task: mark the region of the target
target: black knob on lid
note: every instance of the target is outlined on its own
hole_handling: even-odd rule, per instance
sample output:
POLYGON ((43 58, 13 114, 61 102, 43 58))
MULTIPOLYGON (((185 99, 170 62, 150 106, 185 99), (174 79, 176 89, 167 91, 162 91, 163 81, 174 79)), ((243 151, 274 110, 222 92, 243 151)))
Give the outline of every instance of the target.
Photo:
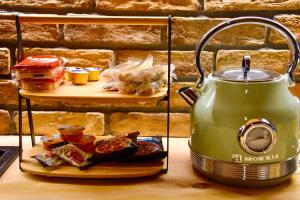
POLYGON ((247 75, 250 69, 250 64, 251 60, 250 62, 250 57, 249 55, 245 55, 243 58, 242 63, 243 74, 245 79, 247 78, 247 75))

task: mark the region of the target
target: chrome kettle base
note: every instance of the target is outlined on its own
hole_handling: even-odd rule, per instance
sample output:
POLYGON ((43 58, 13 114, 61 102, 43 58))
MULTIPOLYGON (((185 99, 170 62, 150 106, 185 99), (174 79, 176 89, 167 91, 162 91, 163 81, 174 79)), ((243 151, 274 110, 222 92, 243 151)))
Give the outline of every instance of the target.
POLYGON ((238 164, 222 161, 215 160, 198 154, 191 149, 190 151, 191 155, 191 159, 194 167, 203 175, 217 182, 236 186, 249 187, 253 187, 270 186, 279 184, 289 179, 292 173, 296 171, 298 163, 298 155, 294 157, 284 161, 278 163, 262 164, 238 164))

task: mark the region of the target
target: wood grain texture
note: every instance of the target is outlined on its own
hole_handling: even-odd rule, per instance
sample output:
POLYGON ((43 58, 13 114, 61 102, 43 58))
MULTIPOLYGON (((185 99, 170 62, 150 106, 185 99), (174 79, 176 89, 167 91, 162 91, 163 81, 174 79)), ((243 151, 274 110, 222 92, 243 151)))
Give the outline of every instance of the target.
MULTIPOLYGON (((1 199, 43 200, 69 199, 76 200, 88 199, 89 200, 142 200, 199 200, 203 199, 208 200, 218 199, 241 200, 261 200, 268 199, 277 200, 282 199, 295 200, 299 200, 300 194, 300 169, 295 173, 290 180, 277 186, 262 188, 241 188, 222 185, 211 181, 196 173, 191 166, 187 138, 171 138, 170 143, 170 167, 168 173, 150 177, 129 179, 110 179, 106 180, 92 179, 54 178, 30 175, 19 170, 17 161, 6 171, 0 179, 0 187, 1 199)), ((0 139, 0 145, 16 145, 18 140, 17 136, 2 136, 0 139)), ((30 137, 24 136, 24 152, 31 148, 30 137)))
MULTIPOLYGON (((163 166, 163 162, 160 161, 154 162, 126 163, 110 162, 101 163, 97 165, 85 170, 81 170, 67 163, 55 168, 47 168, 43 167, 33 158, 31 156, 39 154, 46 152, 41 144, 36 144, 30 151, 23 159, 21 166, 24 171, 32 174, 51 177, 58 177, 81 178, 130 178, 148 176, 153 175, 159 173, 163 166)), ((98 137, 97 136, 98 140, 102 137, 98 137)))
MULTIPOLYGON (((124 16, 113 16, 85 15, 70 15, 66 16, 60 15, 38 14, 19 14, 20 23, 44 24, 106 24, 125 25, 123 24, 132 25, 168 25, 168 17, 146 17, 124 16)), ((15 19, 16 14, 0 13, 0 19, 15 19)))
POLYGON ((69 81, 65 81, 61 86, 51 91, 35 92, 23 90, 20 90, 20 93, 23 97, 36 100, 57 101, 75 99, 76 101, 85 100, 93 100, 104 103, 110 103, 117 102, 115 103, 146 102, 151 102, 159 100, 166 96, 167 92, 167 88, 161 88, 158 92, 151 96, 142 96, 126 94, 121 94, 118 92, 113 91, 111 92, 105 92, 98 88, 101 83, 100 81, 93 82, 89 82, 85 85, 74 85, 69 81))

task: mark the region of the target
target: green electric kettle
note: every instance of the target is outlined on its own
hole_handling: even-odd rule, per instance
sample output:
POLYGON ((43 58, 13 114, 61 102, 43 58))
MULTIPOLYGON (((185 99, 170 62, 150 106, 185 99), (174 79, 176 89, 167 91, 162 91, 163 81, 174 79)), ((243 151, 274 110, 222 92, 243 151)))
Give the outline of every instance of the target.
POLYGON ((299 100, 291 94, 288 88, 294 86, 293 73, 298 63, 299 47, 294 35, 285 27, 276 21, 259 17, 239 17, 224 22, 211 29, 196 46, 196 64, 200 77, 196 84, 196 90, 189 87, 182 88, 177 91, 191 106, 190 114, 191 118, 190 127, 191 135, 189 144, 193 166, 202 174, 219 182, 242 186, 267 186, 280 183, 288 179, 292 173, 296 171, 298 163, 300 125, 299 120, 300 114, 299 100), (200 55, 206 44, 214 35, 220 31, 233 26, 247 23, 264 25, 277 30, 287 38, 291 52, 292 61, 289 65, 285 74, 280 74, 270 70, 265 70, 250 66, 250 56, 246 55, 241 59, 241 67, 214 71, 205 78, 200 55))

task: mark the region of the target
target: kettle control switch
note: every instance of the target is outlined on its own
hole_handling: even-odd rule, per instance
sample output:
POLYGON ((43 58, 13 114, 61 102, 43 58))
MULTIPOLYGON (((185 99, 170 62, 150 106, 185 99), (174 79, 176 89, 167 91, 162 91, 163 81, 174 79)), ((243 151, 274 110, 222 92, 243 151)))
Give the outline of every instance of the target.
POLYGON ((265 119, 252 119, 248 121, 240 128, 238 137, 241 147, 247 152, 254 155, 260 155, 264 154, 268 152, 272 149, 276 142, 276 130, 274 126, 268 121, 265 119))

